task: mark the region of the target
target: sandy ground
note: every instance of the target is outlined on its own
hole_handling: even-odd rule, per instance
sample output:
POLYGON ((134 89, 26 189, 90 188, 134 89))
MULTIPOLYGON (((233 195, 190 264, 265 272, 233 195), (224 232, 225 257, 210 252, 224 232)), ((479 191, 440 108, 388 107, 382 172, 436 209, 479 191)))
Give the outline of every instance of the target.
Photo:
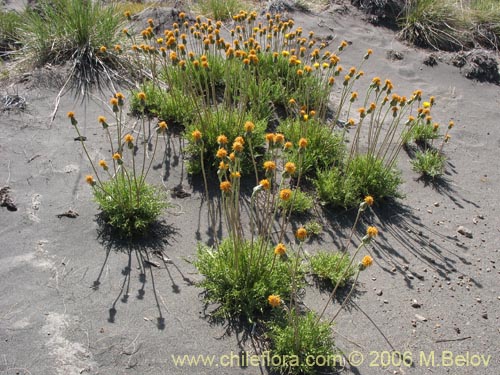
MULTIPOLYGON (((206 211, 200 192, 188 183, 182 169, 182 160, 173 146, 163 166, 160 154, 151 180, 170 189, 181 183, 192 195, 184 199, 171 198, 177 206, 166 214, 156 236, 132 248, 123 247, 101 232, 96 220, 97 208, 83 179, 90 169, 65 115, 69 109, 76 112, 94 157, 108 152, 95 118, 105 112, 106 97, 98 97, 84 105, 69 95, 63 97, 54 123, 49 121, 58 89, 56 68, 52 74, 35 74, 0 90, 1 95, 18 95, 26 99, 26 110, 3 111, 0 115, 0 186, 8 185, 18 211, 0 210, 0 374, 249 374, 268 373, 260 366, 241 368, 234 359, 229 367, 219 362, 220 356, 244 351, 255 353, 254 341, 240 331, 211 323, 204 316, 200 291, 194 284, 201 279, 191 264, 198 241, 208 241, 206 211), (171 355, 216 355, 214 366, 175 366, 171 355), (144 260, 145 248, 163 251, 163 259, 149 254, 154 266, 144 260), (80 213, 76 218, 56 217, 70 209, 80 213)), ((441 63, 432 68, 421 63, 428 53, 400 44, 392 32, 365 24, 353 8, 342 14, 332 9, 315 14, 293 14, 297 24, 322 36, 330 35, 353 42, 343 57, 343 66, 355 65, 368 47, 375 52, 364 69, 368 77, 392 78, 398 93, 407 94, 418 88, 438 99, 433 116, 444 124, 451 118, 457 123, 446 151, 448 158, 446 180, 437 186, 420 182, 404 154, 399 163, 405 182, 401 189, 407 197, 396 204, 378 206, 366 220, 379 226, 382 234, 370 249, 376 264, 362 274, 354 301, 338 318, 334 333, 338 346, 352 362, 341 371, 348 374, 500 374, 500 303, 498 259, 499 252, 498 153, 500 138, 498 123, 500 87, 468 80, 454 67, 441 63), (413 366, 401 366, 391 350, 403 352, 413 359, 413 366), (404 59, 392 62, 385 57, 388 50, 401 51, 404 59), (472 231, 472 239, 456 232, 461 224, 472 231)), ((321 240, 310 244, 314 248, 335 249, 346 230, 352 213, 323 212, 325 232, 321 240)), ((319 310, 329 296, 312 287, 307 290, 305 304, 319 310)))

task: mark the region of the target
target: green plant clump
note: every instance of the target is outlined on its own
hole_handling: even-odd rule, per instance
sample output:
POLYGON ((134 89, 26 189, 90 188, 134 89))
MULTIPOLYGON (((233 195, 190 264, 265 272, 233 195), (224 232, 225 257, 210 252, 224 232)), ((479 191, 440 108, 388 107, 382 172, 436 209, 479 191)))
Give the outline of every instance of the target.
MULTIPOLYGON (((343 142, 343 135, 339 132, 333 131, 328 127, 314 119, 304 123, 304 121, 287 119, 280 124, 278 130, 282 132, 288 140, 297 145, 300 138, 305 137, 308 141, 308 149, 301 159, 301 167, 304 174, 314 175, 317 171, 327 169, 340 164, 344 158, 345 150, 345 146, 343 142)), ((289 160, 298 164, 298 157, 297 153, 292 153, 289 160)))
POLYGON ((241 10, 243 3, 239 0, 209 0, 207 1, 202 1, 199 3, 202 13, 212 17, 216 20, 226 20, 230 18, 241 10))
POLYGON ((145 182, 136 184, 120 173, 114 178, 102 183, 102 188, 94 188, 94 197, 103 213, 105 221, 116 230, 123 237, 129 238, 144 235, 147 231, 152 223, 156 221, 166 207, 168 207, 166 196, 157 188, 145 182))
POLYGON ((349 267, 351 260, 349 256, 343 256, 343 254, 338 252, 329 252, 321 251, 309 258, 311 274, 316 277, 324 281, 328 281, 333 286, 343 287, 351 280, 355 273, 354 267, 349 267))
POLYGON ((319 321, 317 316, 314 312, 310 311, 302 315, 294 310, 288 314, 286 319, 272 323, 268 334, 271 339, 271 358, 280 358, 280 363, 275 365, 272 361, 270 365, 271 369, 281 374, 314 374, 330 370, 337 365, 342 364, 342 357, 334 348, 334 341, 331 334, 331 324, 325 322, 319 321))
MULTIPOLYGON (((231 240, 226 239, 221 242, 216 250, 200 244, 198 250, 198 258, 195 264, 198 270, 205 278, 199 285, 206 290, 206 302, 211 303, 221 304, 214 315, 222 317, 241 317, 252 323, 256 318, 261 317, 270 309, 267 299, 270 294, 277 294, 284 298, 290 298, 292 279, 290 260, 276 255, 273 250, 261 242, 244 241, 235 247, 231 240), (255 262, 258 258, 261 262, 255 262)), ((295 277, 300 278, 299 273, 295 277)))
POLYGON ((109 78, 113 78, 123 65, 124 59, 120 58, 121 47, 117 47, 120 28, 122 18, 115 11, 113 6, 97 1, 65 0, 56 0, 50 1, 44 0, 37 3, 36 10, 31 10, 26 13, 20 34, 20 39, 23 45, 23 55, 32 65, 39 67, 48 64, 56 65, 71 62, 70 78, 75 88, 83 93, 87 93, 90 88, 95 85, 99 87, 104 83, 110 83, 109 78))
POLYGON ((467 25, 459 14, 457 6, 451 2, 446 0, 412 0, 407 2, 404 16, 401 19, 401 30, 399 34, 400 37, 418 46, 426 48, 432 48, 438 50, 446 50, 455 51, 463 49, 468 46, 471 39, 470 34, 467 29, 467 25))
POLYGON ((327 204, 334 206, 348 208, 356 207, 362 198, 369 195, 378 201, 386 197, 401 197, 398 188, 402 181, 400 172, 385 165, 382 161, 371 156, 363 155, 358 155, 353 158, 344 171, 338 168, 334 168, 320 172, 315 183, 320 199, 327 204))
POLYGON ((278 206, 286 212, 290 212, 298 214, 302 214, 306 213, 311 210, 314 206, 314 199, 309 193, 303 192, 300 188, 296 188, 293 192, 292 198, 286 201, 282 200, 279 201, 278 206))
POLYGON ((411 161, 413 170, 425 176, 433 179, 442 175, 444 172, 446 158, 439 150, 431 149, 427 149, 424 151, 419 151, 415 154, 415 158, 411 161))
POLYGON ((0 10, 0 57, 2 57, 4 53, 15 50, 19 41, 18 32, 17 30, 20 24, 22 19, 20 14, 16 12, 10 11, 6 11, 0 10))

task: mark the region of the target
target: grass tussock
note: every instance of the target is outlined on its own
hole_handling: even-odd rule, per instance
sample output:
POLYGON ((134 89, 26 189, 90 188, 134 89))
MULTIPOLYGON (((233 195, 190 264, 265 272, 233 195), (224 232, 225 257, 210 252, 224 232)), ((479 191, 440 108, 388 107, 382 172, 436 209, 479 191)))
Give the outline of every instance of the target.
POLYGON ((72 0, 63 0, 47 1, 40 1, 35 9, 27 10, 19 34, 19 39, 23 45, 22 54, 22 60, 30 66, 39 67, 47 65, 58 65, 70 63, 71 67, 68 80, 77 91, 86 94, 92 87, 112 84, 118 73, 125 65, 121 56, 121 47, 119 43, 119 37, 123 16, 117 13, 114 5, 105 5, 100 2, 72 0))

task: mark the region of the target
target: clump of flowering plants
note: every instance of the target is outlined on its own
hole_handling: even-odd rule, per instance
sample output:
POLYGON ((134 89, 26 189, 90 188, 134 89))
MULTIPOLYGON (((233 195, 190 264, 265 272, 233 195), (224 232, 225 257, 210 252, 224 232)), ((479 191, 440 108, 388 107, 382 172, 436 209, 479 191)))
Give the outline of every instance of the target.
MULTIPOLYGON (((104 219, 116 232, 120 237, 129 238, 144 235, 168 205, 165 195, 162 191, 146 181, 158 147, 159 139, 166 136, 167 124, 163 121, 157 124, 154 135, 150 136, 146 130, 150 125, 143 114, 138 129, 128 129, 124 117, 123 108, 126 100, 122 93, 117 93, 109 100, 114 119, 110 123, 104 116, 100 116, 96 119, 100 124, 109 141, 111 152, 107 161, 104 157, 96 162, 90 155, 80 131, 76 117, 74 112, 68 112, 68 116, 78 136, 93 173, 86 176, 86 181, 92 188, 95 200, 99 204, 104 219), (152 145, 152 153, 149 152, 149 145, 152 145)), ((139 93, 138 98, 144 107, 147 96, 143 93, 139 93)))

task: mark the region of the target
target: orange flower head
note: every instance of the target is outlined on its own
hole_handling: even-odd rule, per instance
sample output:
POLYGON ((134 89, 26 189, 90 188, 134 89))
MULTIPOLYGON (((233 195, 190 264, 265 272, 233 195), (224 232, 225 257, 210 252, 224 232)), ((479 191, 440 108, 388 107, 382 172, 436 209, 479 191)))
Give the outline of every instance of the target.
POLYGON ((364 268, 370 267, 373 263, 373 258, 371 256, 367 255, 362 258, 361 263, 364 268))
POLYGON ((226 158, 227 156, 227 150, 223 148, 222 148, 218 149, 218 150, 216 154, 217 158, 222 159, 226 158))
POLYGON ((86 179, 86 182, 90 185, 94 185, 95 183, 95 181, 92 175, 87 175, 85 179, 86 179))
POLYGON ((286 247, 283 243, 279 243, 275 248, 274 250, 274 254, 279 256, 283 256, 286 252, 286 247))
POLYGON ((114 153, 112 157, 113 159, 119 161, 117 160, 121 160, 121 156, 120 153, 114 153))
POLYGON ((378 235, 378 230, 377 228, 373 226, 369 226, 367 229, 367 236, 370 238, 372 238, 378 235))
POLYGON ((307 139, 305 138, 300 138, 298 144, 299 148, 303 149, 307 147, 308 143, 307 139))
POLYGON ((364 198, 364 202, 369 206, 372 206, 374 202, 374 198, 371 196, 369 195, 364 198))
POLYGON ((220 190, 225 193, 226 193, 230 192, 231 188, 231 183, 228 181, 222 181, 220 184, 220 190))
POLYGON ((281 299, 279 295, 270 295, 268 298, 268 303, 274 308, 279 307, 281 303, 281 299))
POLYGON ((260 184, 264 190, 269 190, 270 188, 270 181, 267 179, 263 179, 259 182, 259 186, 260 184))
POLYGON ((134 141, 134 137, 130 134, 126 134, 124 138, 125 142, 130 143, 132 143, 134 141))
POLYGON ((254 131, 255 127, 254 123, 250 121, 247 121, 246 123, 245 121, 244 128, 247 133, 250 133, 254 131))
POLYGON ((280 199, 284 201, 288 201, 292 196, 293 193, 292 192, 290 189, 282 189, 279 194, 280 199))
POLYGON ((109 169, 108 168, 108 166, 105 160, 100 160, 99 162, 99 166, 100 166, 105 170, 109 169))
POLYGON ((241 142, 237 141, 235 141, 232 146, 233 151, 238 152, 242 152, 243 150, 243 144, 241 142))
POLYGON ((307 237, 307 230, 303 227, 302 227, 298 229, 297 230, 295 234, 296 238, 300 241, 304 241, 307 237))
POLYGON ((198 130, 194 130, 191 134, 193 138, 196 142, 201 140, 202 136, 202 133, 198 130))
POLYGON ((263 166, 266 171, 267 172, 274 171, 276 169, 276 165, 274 161, 265 161, 263 166))
POLYGON ((295 174, 296 168, 296 167, 295 163, 291 162, 287 162, 284 168, 287 173, 291 176, 291 175, 295 174))
POLYGON ((217 138, 217 143, 221 145, 224 145, 228 143, 228 140, 226 136, 224 135, 219 135, 217 138))

